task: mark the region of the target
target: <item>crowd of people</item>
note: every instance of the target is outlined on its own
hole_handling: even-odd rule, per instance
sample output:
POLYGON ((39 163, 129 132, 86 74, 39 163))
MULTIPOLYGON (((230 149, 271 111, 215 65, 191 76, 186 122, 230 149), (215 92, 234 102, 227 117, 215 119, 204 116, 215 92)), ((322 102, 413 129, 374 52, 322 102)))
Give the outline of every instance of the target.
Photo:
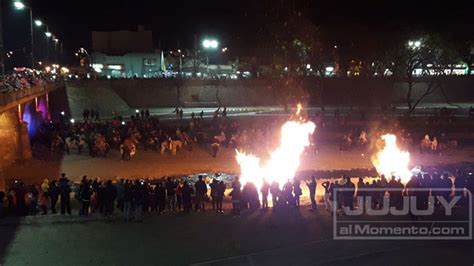
MULTIPOLYGON (((223 203, 227 197, 232 201, 231 214, 240 215, 242 210, 268 209, 270 205, 274 208, 300 207, 300 198, 303 194, 302 183, 308 188, 312 211, 318 211, 316 194, 318 183, 314 176, 306 180, 296 179, 283 184, 264 182, 259 189, 251 181, 241 185, 238 176, 226 181, 217 174, 210 177, 198 176, 197 180, 186 178, 164 178, 153 180, 129 180, 122 179, 116 182, 93 179, 83 176, 79 184, 72 183, 64 172, 58 180, 44 180, 41 185, 26 185, 19 181, 15 181, 6 193, 0 191, 0 216, 10 215, 25 216, 23 215, 71 214, 71 199, 76 200, 78 207, 78 216, 88 216, 95 212, 108 217, 120 211, 126 221, 142 221, 145 213, 161 214, 165 212, 203 212, 209 208, 218 213, 224 213, 223 203)), ((365 202, 364 197, 371 196, 372 209, 380 209, 384 203, 384 199, 388 199, 390 206, 400 207, 403 195, 416 196, 419 209, 426 209, 430 196, 443 196, 447 201, 454 196, 461 196, 461 200, 456 203, 461 206, 466 205, 470 198, 465 196, 465 190, 474 191, 474 176, 469 172, 457 172, 455 177, 450 174, 422 173, 416 174, 405 184, 395 177, 387 179, 383 176, 372 178, 371 182, 361 176, 355 184, 347 175, 335 180, 327 179, 320 184, 325 192, 321 195, 326 211, 341 211, 344 206, 352 210, 365 202), (363 197, 360 202, 357 197, 363 197)))
POLYGON ((23 71, 25 72, 11 74, 3 76, 3 80, 0 80, 0 93, 7 93, 32 87, 37 86, 44 86, 50 79, 44 75, 40 74, 34 74, 33 72, 23 71))
MULTIPOLYGON (((474 176, 469 172, 458 172, 455 177, 446 173, 442 174, 434 173, 420 173, 413 175, 407 183, 403 184, 400 179, 393 176, 388 179, 383 175, 378 178, 373 179, 372 182, 359 177, 357 183, 352 182, 350 177, 344 176, 341 180, 337 180, 333 183, 330 181, 326 181, 321 184, 324 189, 324 201, 325 209, 329 211, 335 210, 339 213, 345 206, 351 210, 365 203, 365 197, 371 196, 371 209, 380 209, 384 204, 384 199, 387 199, 389 206, 400 208, 403 201, 403 196, 414 196, 416 199, 416 204, 417 208, 425 210, 428 206, 429 200, 429 196, 442 196, 448 203, 452 196, 462 196, 457 205, 467 205, 468 200, 472 200, 465 194, 466 188, 469 192, 474 190, 474 176)), ((439 205, 439 201, 435 201, 434 204, 439 205)))
MULTIPOLYGON (((180 120, 168 123, 164 123, 156 117, 150 115, 149 110, 139 110, 126 121, 121 116, 117 115, 111 120, 100 120, 99 111, 92 109, 86 109, 83 113, 83 120, 74 122, 64 121, 57 123, 44 123, 32 138, 31 143, 33 147, 38 145, 46 147, 53 152, 63 152, 67 153, 76 152, 80 154, 86 149, 91 156, 107 156, 111 148, 120 151, 122 161, 129 161, 138 150, 151 150, 159 152, 161 155, 170 154, 174 156, 182 149, 192 150, 194 145, 198 145, 206 148, 211 156, 217 157, 222 146, 232 148, 257 149, 262 152, 269 150, 278 133, 276 121, 257 127, 242 128, 238 120, 227 119, 227 108, 215 110, 212 119, 205 120, 203 111, 197 114, 191 113, 187 120, 180 120)), ((178 118, 183 116, 183 110, 177 108, 176 113, 178 118)))

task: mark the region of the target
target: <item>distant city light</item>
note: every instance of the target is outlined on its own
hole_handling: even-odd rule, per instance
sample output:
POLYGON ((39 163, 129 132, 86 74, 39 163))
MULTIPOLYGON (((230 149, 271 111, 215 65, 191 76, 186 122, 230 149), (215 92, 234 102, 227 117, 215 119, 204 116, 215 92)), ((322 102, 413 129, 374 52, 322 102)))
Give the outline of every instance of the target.
POLYGON ((223 49, 222 47, 222 52, 227 52, 228 50, 227 46, 226 48, 225 46, 223 49))
POLYGON ((311 65, 309 64, 307 64, 306 67, 306 69, 311 69, 311 65))
POLYGON ((65 112, 63 111, 61 111, 61 115, 64 116, 65 114, 65 112))
POLYGON ((122 65, 108 65, 107 67, 108 69, 117 70, 121 70, 123 69, 122 65))
POLYGON ((70 121, 73 125, 75 122, 75 120, 74 119, 70 119, 70 121))
POLYGON ((326 72, 333 72, 334 71, 334 67, 330 66, 329 66, 325 68, 326 72))

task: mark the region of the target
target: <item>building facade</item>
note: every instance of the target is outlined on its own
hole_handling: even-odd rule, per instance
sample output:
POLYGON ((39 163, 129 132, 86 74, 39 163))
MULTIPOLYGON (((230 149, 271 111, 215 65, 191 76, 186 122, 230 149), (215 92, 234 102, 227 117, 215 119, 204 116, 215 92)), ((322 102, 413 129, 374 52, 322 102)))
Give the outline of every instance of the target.
POLYGON ((92 67, 100 76, 112 78, 152 78, 161 76, 163 74, 162 67, 162 59, 160 53, 126 53, 128 54, 114 56, 95 52, 92 55, 93 60, 92 67))

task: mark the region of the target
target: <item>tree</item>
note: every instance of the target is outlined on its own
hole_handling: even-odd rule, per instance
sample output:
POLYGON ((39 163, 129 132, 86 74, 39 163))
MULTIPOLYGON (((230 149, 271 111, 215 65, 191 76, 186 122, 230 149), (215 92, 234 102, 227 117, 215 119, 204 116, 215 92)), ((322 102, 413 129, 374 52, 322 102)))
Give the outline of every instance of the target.
POLYGON ((428 35, 418 39, 406 42, 398 47, 397 53, 395 55, 396 60, 393 65, 392 70, 396 77, 407 83, 406 103, 408 108, 407 115, 411 114, 420 103, 428 96, 434 93, 437 89, 441 88, 441 78, 445 76, 453 74, 452 69, 455 64, 459 63, 461 59, 459 55, 454 48, 444 40, 438 36, 432 35, 428 35), (426 86, 419 95, 415 97, 414 92, 415 85, 421 82, 425 82, 426 86))

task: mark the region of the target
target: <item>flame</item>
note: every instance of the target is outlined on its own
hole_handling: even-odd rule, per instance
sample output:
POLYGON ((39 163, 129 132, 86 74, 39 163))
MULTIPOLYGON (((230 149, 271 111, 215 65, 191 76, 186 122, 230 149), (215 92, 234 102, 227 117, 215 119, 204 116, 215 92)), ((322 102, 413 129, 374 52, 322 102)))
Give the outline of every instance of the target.
MULTIPOLYGON (((240 180, 244 184, 248 182, 253 182, 257 187, 261 187, 264 177, 267 182, 271 183, 275 181, 281 186, 288 180, 292 180, 300 164, 300 158, 305 148, 310 145, 309 137, 314 131, 316 127, 313 122, 295 121, 287 121, 281 128, 281 138, 279 147, 270 153, 269 159, 265 163, 261 164, 261 159, 254 155, 236 150, 236 159, 240 166, 241 170, 240 180)), ((298 104, 298 114, 302 105, 298 104)))
POLYGON ((402 183, 405 184, 410 180, 412 174, 408 167, 410 156, 409 152, 405 151, 401 151, 397 146, 396 141, 397 139, 395 135, 391 134, 384 134, 381 138, 384 142, 384 146, 382 150, 378 151, 374 158, 373 157, 372 162, 378 173, 382 175, 383 174, 388 180, 393 176, 400 178, 402 183))
POLYGON ((297 105, 297 110, 296 115, 299 116, 302 109, 302 105, 303 104, 299 103, 297 105))

